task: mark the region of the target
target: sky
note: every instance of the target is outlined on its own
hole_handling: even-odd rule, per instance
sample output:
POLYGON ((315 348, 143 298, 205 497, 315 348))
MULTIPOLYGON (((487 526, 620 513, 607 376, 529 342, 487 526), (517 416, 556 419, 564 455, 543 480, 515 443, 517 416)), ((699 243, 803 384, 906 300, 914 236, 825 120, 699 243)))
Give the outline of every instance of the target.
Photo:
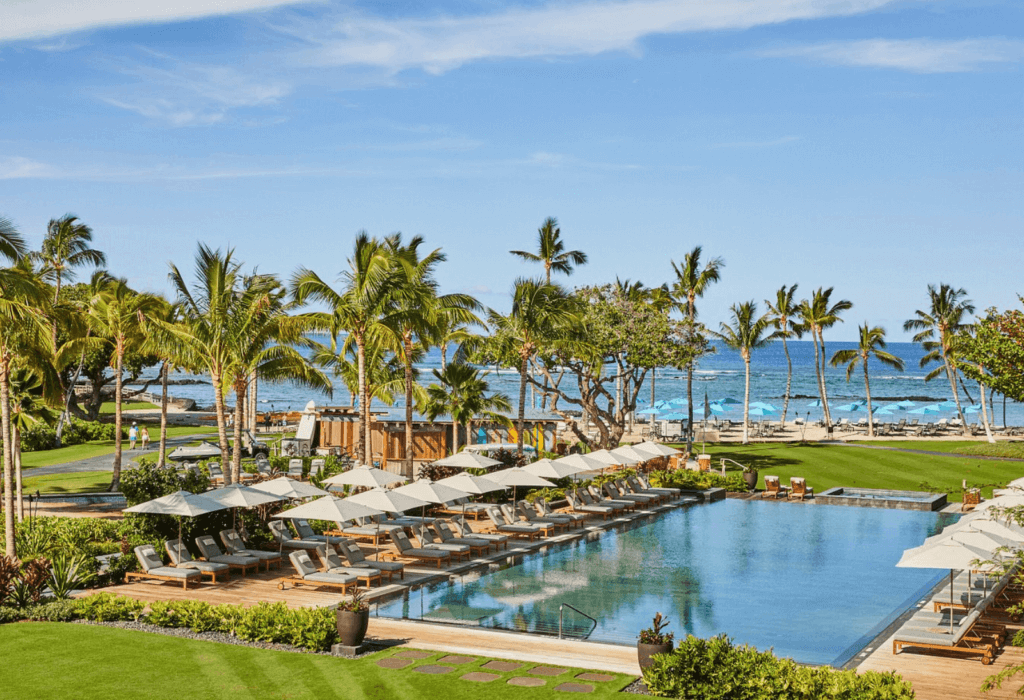
POLYGON ((557 216, 567 247, 585 250, 591 261, 566 282, 576 286, 628 279, 655 286, 673 279, 671 264, 696 245, 726 261, 721 280, 698 305, 702 321, 716 328, 733 303, 771 298, 778 286, 798 283, 802 294, 824 285, 855 304, 830 338, 853 341, 858 322, 885 326, 892 341, 908 340, 901 323, 926 303, 926 285, 943 282, 966 288, 978 308, 1017 306, 1024 225, 1024 3, 994 0, 632 0, 355 2, 284 0, 110 0, 5 0, 0 12, 0 215, 12 219, 33 246, 38 244, 49 220, 71 211, 92 227, 112 270, 140 289, 168 293, 168 262, 190 269, 197 242, 234 250, 250 266, 286 277, 303 265, 332 280, 345 266, 356 232, 417 234, 449 256, 437 274, 443 290, 474 293, 487 306, 506 310, 513 279, 542 271, 507 254, 510 249, 531 249, 543 219, 557 216))

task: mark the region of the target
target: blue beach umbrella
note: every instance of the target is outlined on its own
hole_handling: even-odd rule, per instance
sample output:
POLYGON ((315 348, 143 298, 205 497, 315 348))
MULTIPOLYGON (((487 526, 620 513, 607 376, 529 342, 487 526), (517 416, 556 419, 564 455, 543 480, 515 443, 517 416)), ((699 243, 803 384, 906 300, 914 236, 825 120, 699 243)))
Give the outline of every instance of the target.
POLYGON ((905 411, 906 407, 901 404, 903 403, 893 403, 881 407, 881 411, 882 410, 893 412, 898 411, 905 411))
POLYGON ((685 420, 689 419, 687 415, 676 412, 666 413, 659 416, 659 420, 674 421, 685 420))
POLYGON ((898 401, 896 404, 904 408, 908 408, 916 406, 915 402, 908 400, 898 401))
POLYGON ((713 403, 708 406, 708 408, 713 415, 721 415, 728 411, 728 409, 716 403, 713 403))
POLYGON ((688 405, 688 400, 680 397, 681 398, 676 398, 669 400, 669 404, 673 406, 682 407, 688 405))
POLYGON ((637 411, 636 413, 642 415, 657 415, 661 413, 663 409, 653 408, 649 408, 637 411))
POLYGON ((964 409, 964 414, 973 414, 977 413, 981 411, 981 406, 976 404, 972 404, 964 409))
POLYGON ((823 404, 820 400, 815 400, 813 401, 808 403, 807 405, 808 407, 821 408, 823 404))
POLYGON ((753 408, 758 408, 770 411, 778 411, 779 409, 773 405, 769 403, 761 402, 754 402, 749 405, 753 408))
POLYGON ((672 405, 666 400, 658 400, 653 406, 654 408, 663 409, 669 408, 672 405))
POLYGON ((937 408, 944 410, 953 410, 957 408, 956 403, 950 400, 947 400, 937 404, 937 408))
POLYGON ((749 415, 756 416, 764 416, 773 415, 777 412, 775 410, 768 408, 757 407, 749 409, 749 415))
POLYGON ((927 415, 931 415, 941 413, 941 409, 940 409, 935 405, 927 405, 922 407, 915 409, 909 411, 909 413, 916 414, 927 415))
POLYGON ((715 401, 715 403, 725 406, 726 405, 738 405, 742 404, 742 401, 735 399, 731 397, 726 397, 715 401))
POLYGON ((853 412, 859 412, 861 411, 866 412, 866 407, 859 403, 851 403, 836 407, 836 411, 853 412))

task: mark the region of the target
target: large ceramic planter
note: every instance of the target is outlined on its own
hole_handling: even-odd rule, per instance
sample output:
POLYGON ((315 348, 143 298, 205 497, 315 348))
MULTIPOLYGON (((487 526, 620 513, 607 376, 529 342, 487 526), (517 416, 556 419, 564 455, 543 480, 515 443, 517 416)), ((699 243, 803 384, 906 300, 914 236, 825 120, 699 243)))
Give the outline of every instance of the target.
POLYGON ((341 610, 336 610, 337 629, 342 646, 356 647, 362 644, 368 627, 369 608, 356 612, 341 610))
POLYGON ((756 488, 758 480, 758 471, 751 471, 749 472, 743 472, 743 478, 749 490, 753 490, 756 488))
POLYGON ((646 644, 638 642, 637 647, 639 664, 641 669, 645 669, 651 666, 653 662, 652 658, 655 654, 670 653, 673 648, 673 643, 669 642, 664 644, 646 644))

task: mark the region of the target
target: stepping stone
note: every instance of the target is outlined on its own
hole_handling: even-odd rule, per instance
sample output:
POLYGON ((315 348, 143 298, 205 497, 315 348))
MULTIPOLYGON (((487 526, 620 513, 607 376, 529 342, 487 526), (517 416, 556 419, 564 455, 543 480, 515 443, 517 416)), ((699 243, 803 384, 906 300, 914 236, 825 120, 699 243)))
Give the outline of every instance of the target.
POLYGON ((481 672, 471 672, 461 677, 461 680, 484 683, 493 681, 498 679, 501 675, 481 672))
POLYGON ((595 682, 606 682, 615 680, 615 676, 595 673, 582 673, 575 677, 577 680, 595 682))
POLYGON ((555 691, 574 693, 592 693, 594 690, 594 686, 587 684, 583 684, 568 682, 559 685, 554 688, 555 691))
POLYGON ((428 652, 412 650, 407 650, 395 654, 392 658, 419 660, 431 657, 435 654, 428 652))
POLYGON ((425 665, 419 666, 413 669, 416 672, 433 675, 437 675, 446 674, 456 669, 450 666, 431 665, 425 665))
POLYGON ((403 659, 392 657, 378 660, 376 663, 379 667, 389 669, 399 669, 410 665, 414 662, 409 659, 403 659))
POLYGON ((535 675, 551 677, 560 675, 568 671, 568 669, 564 668, 545 666, 537 666, 526 672, 535 675))
POLYGON ((547 682, 540 678, 518 677, 513 677, 507 681, 507 684, 522 687, 537 687, 544 686, 547 682))
POLYGON ((438 663, 461 665, 470 663, 476 661, 475 657, 455 655, 449 655, 438 659, 438 663))
POLYGON ((497 660, 484 663, 481 668, 498 671, 499 672, 508 672, 516 670, 520 668, 523 664, 503 661, 495 661, 497 660))

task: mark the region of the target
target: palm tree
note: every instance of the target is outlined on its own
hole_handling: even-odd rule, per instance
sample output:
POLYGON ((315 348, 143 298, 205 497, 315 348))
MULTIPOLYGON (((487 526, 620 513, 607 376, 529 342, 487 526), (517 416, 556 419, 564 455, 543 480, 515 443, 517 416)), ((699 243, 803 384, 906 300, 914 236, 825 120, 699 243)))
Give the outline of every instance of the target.
MULTIPOLYGON (((387 351, 382 343, 370 342, 366 348, 364 373, 366 389, 371 401, 375 400, 389 406, 393 405, 399 395, 404 393, 405 383, 404 365, 397 357, 387 351)), ((335 376, 341 379, 350 393, 354 405, 359 392, 359 372, 355 346, 347 346, 339 353, 326 346, 315 344, 311 361, 318 366, 332 371, 335 376)), ((418 403, 425 399, 426 393, 419 384, 413 382, 414 402, 418 403)), ((414 362, 419 362, 423 357, 418 352, 414 357, 414 362)), ((414 366, 414 380, 418 380, 419 372, 414 366)))
POLYGON ((368 342, 379 330, 379 324, 391 301, 392 286, 395 279, 395 261, 386 245, 363 231, 356 236, 353 255, 348 259, 349 269, 341 273, 342 291, 335 291, 315 273, 302 267, 292 276, 292 297, 300 304, 310 300, 322 302, 328 306, 329 311, 310 314, 317 328, 331 334, 331 349, 335 351, 338 336, 343 332, 347 333, 343 345, 356 345, 359 374, 359 404, 361 427, 357 449, 361 460, 366 464, 372 464, 370 424, 370 398, 366 388, 365 360, 368 342))
MULTIPOLYGON (((721 269, 726 265, 721 257, 709 259, 702 269, 701 262, 702 246, 697 246, 685 255, 681 266, 672 261, 672 266, 677 278, 672 290, 678 306, 685 315, 692 328, 697 316, 696 299, 702 297, 711 285, 720 280, 721 269)), ((691 452, 693 433, 693 402, 692 387, 694 366, 692 359, 687 365, 687 388, 688 416, 686 450, 691 452)))
POLYGON ((176 305, 164 301, 159 311, 152 314, 152 322, 142 352, 154 355, 162 361, 159 374, 161 385, 161 411, 159 449, 156 467, 164 467, 166 456, 168 397, 168 380, 170 371, 176 367, 185 365, 185 355, 188 351, 186 345, 180 342, 179 337, 188 331, 180 324, 180 308, 176 305))
POLYGON ((11 220, 5 217, 0 216, 0 257, 10 262, 15 262, 28 253, 28 250, 23 238, 11 220))
POLYGON ((791 337, 801 338, 803 333, 802 327, 791 322, 800 312, 794 296, 799 285, 795 284, 787 288, 784 284, 776 293, 776 298, 774 302, 767 300, 765 302, 772 321, 773 327, 777 329, 777 336, 782 339, 783 347, 787 362, 787 379, 781 423, 784 427, 790 401, 792 374, 792 363, 788 348, 787 339, 791 337))
POLYGON ((536 253, 518 250, 513 250, 509 253, 528 261, 543 263, 545 268, 545 282, 550 285, 552 269, 568 276, 572 274, 574 267, 586 264, 588 260, 587 256, 584 252, 577 250, 566 251, 564 243, 561 239, 561 234, 557 219, 549 216, 538 230, 538 245, 536 253))
POLYGON ((873 412, 869 381, 868 360, 872 356, 883 364, 894 368, 900 371, 904 370, 904 363, 902 359, 885 351, 885 329, 877 326, 872 328, 866 322, 859 329, 859 343, 858 348, 841 350, 836 352, 831 359, 831 366, 836 367, 845 364, 847 368, 847 381, 849 382, 854 370, 860 362, 863 366, 868 416, 868 437, 874 437, 873 412))
POLYGON ((710 333, 724 342, 726 346, 739 352, 744 361, 745 370, 744 420, 743 443, 748 444, 750 381, 750 368, 752 352, 767 345, 777 337, 777 333, 765 334, 773 324, 771 318, 767 315, 757 317, 757 303, 752 301, 731 306, 732 324, 720 323, 720 332, 710 333))
POLYGON ((470 330, 470 326, 479 324, 471 324, 459 322, 449 316, 443 316, 437 319, 437 323, 434 328, 435 340, 441 352, 441 372, 445 370, 448 364, 448 349, 450 345, 456 345, 456 353, 452 361, 459 361, 470 351, 479 347, 484 339, 470 330))
POLYGON ((920 366, 924 367, 933 362, 940 362, 940 366, 928 374, 925 379, 929 381, 937 376, 944 370, 949 381, 964 435, 970 434, 962 411, 956 381, 957 369, 954 349, 955 337, 960 331, 969 329, 972 325, 965 323, 965 317, 974 313, 975 308, 972 301, 966 298, 967 292, 964 288, 956 289, 946 284, 940 284, 938 289, 933 285, 928 285, 929 307, 927 311, 919 310, 915 311, 916 317, 908 320, 904 323, 904 331, 915 330, 919 332, 912 338, 914 342, 921 343, 927 354, 920 360, 920 366))
POLYGON ((52 390, 57 388, 56 375, 51 363, 48 368, 51 380, 51 390, 48 392, 43 380, 35 371, 21 368, 11 371, 11 394, 12 404, 11 437, 15 474, 16 506, 18 523, 24 521, 24 511, 22 467, 21 433, 39 422, 52 426, 58 415, 50 406, 50 401, 59 398, 59 392, 52 390))
POLYGON ((419 249, 423 242, 422 237, 416 236, 404 245, 400 233, 387 236, 386 243, 396 263, 395 283, 392 288, 392 301, 380 323, 390 348, 404 363, 405 373, 405 475, 411 478, 413 474, 413 359, 416 344, 426 350, 429 342, 437 339, 439 320, 444 317, 446 324, 479 322, 473 312, 480 304, 467 294, 450 294, 438 296, 434 268, 447 258, 439 248, 420 258, 419 249))
POLYGON ((519 364, 520 382, 517 427, 517 453, 522 457, 527 375, 529 362, 542 344, 556 335, 564 328, 577 321, 574 299, 561 286, 546 283, 542 280, 519 278, 514 283, 512 293, 512 308, 506 316, 492 310, 489 315, 489 324, 495 330, 496 342, 509 349, 509 354, 517 356, 519 364))
POLYGON ((453 424, 452 446, 455 454, 459 449, 459 429, 461 425, 467 425, 467 440, 468 442, 473 420, 480 418, 510 426, 511 422, 503 412, 511 412, 511 403, 505 394, 499 393, 488 395, 489 385, 477 369, 466 363, 451 363, 443 371, 433 370, 434 377, 439 381, 430 385, 426 390, 427 396, 422 405, 424 414, 431 422, 446 414, 452 418, 453 424))
POLYGON ((798 313, 801 319, 800 331, 810 333, 814 342, 816 375, 826 427, 830 432, 832 424, 827 395, 825 371, 826 355, 823 331, 841 321, 839 314, 853 307, 853 303, 847 300, 841 300, 833 304, 830 299, 834 288, 824 289, 820 287, 814 291, 810 300, 803 300, 798 307, 798 313))
MULTIPOLYGON (((659 287, 652 288, 648 290, 648 302, 655 311, 663 312, 673 307, 675 302, 667 284, 663 284, 659 287)), ((651 386, 650 395, 650 401, 652 408, 656 400, 656 373, 657 367, 652 367, 650 373, 651 386)))
POLYGON ((90 320, 96 335, 106 339, 111 351, 111 365, 115 373, 115 448, 110 491, 118 491, 122 464, 122 435, 123 369, 124 357, 128 352, 139 349, 147 343, 146 321, 159 316, 164 300, 151 294, 134 292, 128 285, 126 279, 109 277, 105 272, 97 272, 106 279, 99 285, 99 291, 90 301, 90 320))

